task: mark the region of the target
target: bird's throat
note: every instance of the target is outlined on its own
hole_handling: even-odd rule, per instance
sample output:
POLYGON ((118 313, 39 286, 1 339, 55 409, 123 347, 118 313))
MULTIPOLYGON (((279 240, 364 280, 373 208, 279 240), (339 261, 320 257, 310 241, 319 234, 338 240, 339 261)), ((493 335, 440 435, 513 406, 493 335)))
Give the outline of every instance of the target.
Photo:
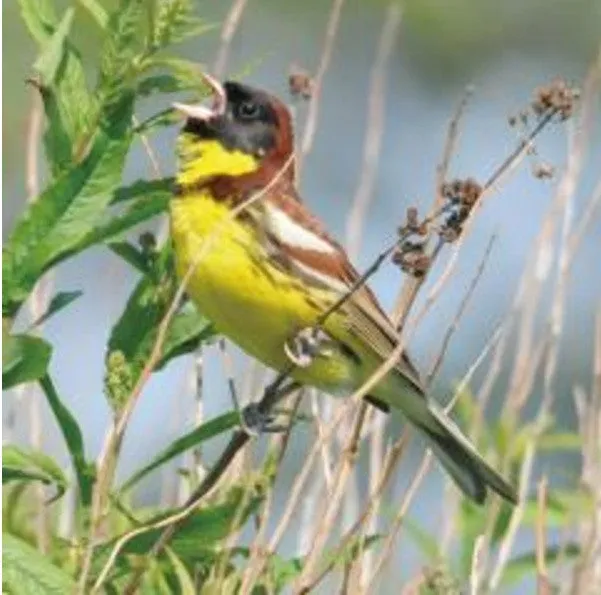
POLYGON ((193 135, 182 134, 178 140, 179 169, 177 176, 177 185, 183 188, 197 186, 217 177, 226 176, 234 177, 247 174, 251 174, 259 169, 259 161, 253 156, 239 150, 230 150, 217 140, 203 140, 193 135))

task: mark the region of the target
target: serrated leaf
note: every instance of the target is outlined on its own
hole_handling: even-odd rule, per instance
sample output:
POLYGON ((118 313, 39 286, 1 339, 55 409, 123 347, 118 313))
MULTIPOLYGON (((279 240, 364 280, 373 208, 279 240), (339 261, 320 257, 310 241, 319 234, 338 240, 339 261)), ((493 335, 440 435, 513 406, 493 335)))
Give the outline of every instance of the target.
POLYGON ((66 572, 54 565, 43 555, 25 541, 7 533, 2 534, 2 579, 3 585, 9 592, 21 595, 62 595, 73 592, 76 586, 73 580, 66 572))
POLYGON ((177 77, 171 74, 160 74, 147 77, 141 80, 138 84, 137 92, 140 96, 145 97, 157 93, 174 93, 188 90, 193 88, 189 83, 183 81, 177 77))
POLYGON ((98 26, 103 30, 105 30, 108 24, 109 20, 109 15, 101 3, 96 0, 79 0, 79 4, 87 10, 87 11, 92 17, 98 26))
POLYGON ((200 74, 206 68, 203 64, 179 58, 167 57, 159 57, 153 59, 151 64, 155 67, 167 70, 186 87, 195 91, 199 99, 205 97, 211 96, 212 91, 200 74))
POLYGON ((3 390, 7 390, 19 384, 38 380, 46 374, 52 351, 50 344, 38 337, 23 334, 17 335, 10 335, 3 333, 3 367, 2 378, 3 390))
MULTIPOLYGON (((47 0, 19 0, 22 15, 27 27, 37 43, 42 56, 40 68, 51 76, 38 85, 41 94, 47 123, 44 135, 44 144, 51 172, 55 176, 62 172, 71 165, 78 141, 93 127, 99 113, 96 98, 89 93, 85 75, 78 51, 60 29, 52 3, 47 0)), ((63 20, 63 29, 68 28, 69 11, 63 20)))
POLYGON ((140 42, 146 38, 141 29, 141 25, 145 23, 144 12, 147 8, 144 0, 121 0, 116 9, 110 14, 107 28, 108 34, 103 45, 100 61, 101 76, 99 90, 103 96, 109 98, 121 87, 129 85, 137 73, 136 68, 137 58, 143 50, 140 42))
POLYGON ((113 241, 136 226, 166 211, 168 207, 171 194, 170 192, 158 192, 154 195, 144 197, 137 201, 132 201, 122 213, 113 216, 110 220, 105 223, 100 223, 93 229, 80 241, 75 250, 79 252, 93 245, 103 242, 108 242, 113 241))
POLYGON ((3 314, 12 316, 27 297, 41 275, 53 265, 67 257, 77 245, 99 223, 112 199, 114 190, 119 184, 122 170, 131 139, 131 116, 133 104, 133 96, 123 100, 119 116, 99 132, 87 158, 81 163, 64 174, 48 187, 37 200, 30 205, 17 224, 3 250, 3 314))
POLYGON ((163 0, 159 5, 156 17, 153 35, 153 44, 158 48, 164 47, 170 43, 174 35, 185 26, 190 18, 192 5, 190 0, 163 0))
POLYGON ((83 291, 79 290, 73 291, 63 291, 59 292, 52 297, 45 312, 34 321, 30 326, 30 328, 34 328, 42 324, 55 314, 68 306, 77 299, 83 295, 83 291))
POLYGON ((32 450, 26 450, 14 445, 7 445, 2 447, 2 483, 18 480, 31 480, 40 481, 48 485, 54 484, 57 489, 57 493, 54 499, 59 498, 64 493, 68 486, 68 482, 61 469, 58 465, 52 458, 41 452, 32 450))
POLYGON ((66 10, 63 18, 50 38, 44 45, 41 53, 36 60, 33 67, 40 77, 44 86, 49 86, 54 82, 59 66, 65 55, 65 43, 73 22, 75 14, 75 9, 71 7, 66 10))
POLYGON ((208 440, 235 427, 239 424, 239 416, 238 412, 228 412, 209 421, 201 425, 172 442, 169 446, 157 455, 146 465, 141 469, 134 473, 122 486, 121 491, 124 492, 132 487, 148 474, 169 461, 208 440))
POLYGON ((54 10, 54 3, 50 0, 18 0, 21 10, 21 14, 28 30, 34 39, 40 44, 44 43, 51 36, 50 32, 56 23, 56 18, 54 10))
POLYGON ((90 506, 92 497, 92 489, 95 478, 95 472, 93 464, 87 462, 85 456, 85 448, 82 433, 76 419, 62 401, 50 377, 46 375, 41 379, 40 383, 50 407, 58 424, 66 444, 76 476, 81 500, 83 506, 90 506))

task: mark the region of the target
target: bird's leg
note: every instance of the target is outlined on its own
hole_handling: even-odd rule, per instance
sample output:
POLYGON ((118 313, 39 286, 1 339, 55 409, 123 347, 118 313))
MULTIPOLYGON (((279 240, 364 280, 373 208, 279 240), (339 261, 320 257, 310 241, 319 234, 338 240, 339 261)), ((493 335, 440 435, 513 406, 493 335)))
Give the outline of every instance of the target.
POLYGON ((296 381, 289 381, 284 385, 286 377, 281 373, 273 383, 268 386, 261 401, 255 403, 251 403, 240 410, 241 427, 249 434, 255 436, 265 433, 275 433, 287 430, 289 425, 275 424, 276 415, 272 410, 274 405, 300 386, 296 381))
POLYGON ((286 355, 293 364, 301 368, 305 368, 309 366, 318 355, 327 357, 331 354, 331 350, 324 346, 331 342, 330 336, 318 327, 308 327, 298 331, 291 340, 285 343, 284 348, 286 355))

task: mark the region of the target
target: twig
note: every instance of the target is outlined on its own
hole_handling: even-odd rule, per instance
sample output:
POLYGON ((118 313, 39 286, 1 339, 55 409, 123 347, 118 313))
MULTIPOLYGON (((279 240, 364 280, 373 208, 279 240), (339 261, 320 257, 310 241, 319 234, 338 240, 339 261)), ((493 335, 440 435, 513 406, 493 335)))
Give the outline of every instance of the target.
POLYGON ((409 432, 403 432, 399 438, 397 439, 388 452, 377 483, 371 492, 362 512, 358 517, 353 526, 349 528, 330 557, 331 561, 314 577, 311 583, 305 586, 310 590, 316 587, 331 570, 338 559, 340 554, 350 543, 354 536, 369 519, 373 514, 375 508, 380 500, 381 496, 402 456, 409 441, 409 432))
POLYGON ((167 311, 160 324, 149 358, 127 400, 106 437, 99 459, 90 515, 90 528, 89 541, 85 551, 78 584, 79 593, 84 594, 95 547, 96 538, 103 513, 107 496, 114 474, 117 457, 127 425, 143 389, 160 357, 171 321, 177 310, 188 284, 198 265, 212 247, 225 226, 236 218, 253 203, 263 198, 285 173, 294 159, 292 154, 266 186, 232 209, 224 219, 201 244, 188 269, 182 279, 167 311))
POLYGON ((363 156, 360 180, 354 197, 347 221, 347 229, 346 233, 348 253, 351 260, 355 260, 359 253, 363 226, 366 214, 370 204, 373 192, 384 126, 386 85, 386 68, 391 55, 401 22, 402 11, 397 3, 393 1, 386 12, 384 25, 380 37, 376 56, 370 77, 367 124, 367 129, 363 149, 363 156))
POLYGON ((293 585, 293 592, 298 593, 304 593, 308 591, 306 584, 310 582, 339 510, 339 506, 343 496, 346 484, 356 460, 359 439, 367 408, 367 403, 361 403, 356 414, 355 421, 335 477, 333 488, 328 495, 322 519, 313 537, 312 546, 304 560, 303 569, 300 575, 293 585))
MULTIPOLYGON (((32 86, 31 96, 32 100, 29 116, 26 145, 25 165, 27 202, 31 203, 37 199, 39 192, 39 151, 42 125, 44 112, 39 90, 32 86)), ((35 389, 34 384, 17 387, 15 398, 17 402, 24 401, 29 415, 29 428, 31 445, 35 450, 44 451, 43 440, 42 413, 39 393, 35 389)), ((37 544, 40 551, 46 552, 49 546, 49 519, 46 504, 46 490, 43 484, 39 483, 35 485, 36 515, 37 530, 36 534, 37 544)), ((36 285, 28 301, 28 308, 32 320, 37 320, 45 311, 53 285, 54 273, 50 271, 36 285)), ((38 326, 37 333, 41 330, 38 326)))
MULTIPOLYGON (((472 88, 468 87, 460 100, 448 125, 441 161, 436 168, 436 176, 434 200, 430 209, 430 215, 437 212, 444 204, 445 200, 442 191, 443 185, 447 177, 452 157, 455 152, 459 136, 459 126, 472 93, 472 88)), ((404 285, 395 305, 393 319, 398 329, 403 328, 410 310, 419 290, 425 281, 425 277, 409 279, 404 285)), ((429 251, 433 253, 434 247, 429 251)))
MULTIPOLYGON (((390 557, 393 545, 411 503, 429 469, 432 458, 432 451, 428 448, 410 485, 405 494, 397 514, 394 519, 369 583, 363 593, 372 593, 378 576, 383 569, 386 562, 390 557)), ((451 400, 445 408, 445 412, 450 412, 470 381, 473 376, 497 341, 500 334, 499 329, 497 329, 462 379, 457 388, 451 400)))
POLYGON ((551 589, 548 577, 548 572, 546 562, 546 534, 547 480, 545 476, 539 481, 537 493, 536 545, 537 590, 537 595, 550 595, 551 589))
POLYGON ((597 592, 601 584, 601 476, 598 471, 601 466, 601 307, 597 313, 593 361, 592 387, 588 398, 583 389, 573 391, 579 425, 579 431, 582 438, 582 484, 593 497, 593 514, 580 528, 582 551, 573 572, 571 583, 571 592, 575 595, 586 592, 597 592))
POLYGON ((319 64, 313 82, 313 91, 309 101, 308 112, 303 137, 299 154, 297 160, 296 172, 300 175, 303 160, 311 150, 317 126, 319 113, 319 105, 323 82, 327 70, 330 62, 340 21, 342 10, 345 0, 333 0, 326 28, 326 32, 319 64))
POLYGON ((215 77, 219 79, 223 76, 229 55, 232 41, 241 21, 243 14, 249 0, 234 0, 226 17, 221 33, 221 44, 214 64, 213 73, 215 77))
POLYGON ((453 335, 456 331, 463 316, 466 311, 477 286, 483 274, 497 237, 498 236, 492 235, 487 245, 483 256, 479 264, 475 274, 461 302, 453 320, 447 329, 437 356, 428 374, 427 384, 431 385, 433 379, 438 372, 444 358, 453 335))
MULTIPOLYGON (((402 11, 395 1, 388 6, 379 40, 374 63, 371 70, 369 91, 367 122, 363 151, 362 167, 358 186, 347 218, 346 241, 349 256, 351 260, 355 260, 359 254, 366 215, 373 197, 374 187, 381 147, 385 120, 385 103, 387 80, 386 71, 398 34, 402 17, 402 11)), ((370 436, 369 460, 370 486, 380 474, 383 456, 384 432, 387 417, 381 412, 371 410, 371 416, 374 422, 374 430, 370 436)), ((356 511, 350 509, 355 500, 357 489, 347 489, 345 496, 345 507, 343 519, 354 518, 356 511)), ((366 556, 357 556, 361 563, 361 577, 370 573, 372 555, 369 551, 366 556)), ((380 503, 376 501, 366 529, 370 533, 377 532, 377 511, 380 503)), ((345 576, 352 572, 354 564, 349 564, 345 570, 345 576)), ((349 487, 357 487, 356 478, 353 477, 349 487)))
POLYGON ((469 578, 470 590, 470 595, 479 595, 480 591, 480 587, 482 580, 482 576, 484 569, 484 559, 486 539, 484 535, 479 535, 475 540, 473 549, 471 569, 469 578))

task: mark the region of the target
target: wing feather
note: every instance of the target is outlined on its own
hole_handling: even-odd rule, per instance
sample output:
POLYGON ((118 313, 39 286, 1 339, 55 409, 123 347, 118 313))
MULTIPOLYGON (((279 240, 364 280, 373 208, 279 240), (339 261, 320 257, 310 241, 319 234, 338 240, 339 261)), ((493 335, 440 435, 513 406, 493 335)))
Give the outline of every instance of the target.
MULTIPOLYGON (((344 249, 329 236, 318 219, 312 216, 300 200, 294 188, 290 185, 285 194, 273 192, 261 206, 261 222, 271 254, 277 251, 277 259, 286 263, 288 269, 302 277, 307 282, 332 289, 336 294, 343 295, 359 278, 359 274, 349 261, 344 249)), ((383 360, 387 359, 399 341, 399 336, 391 320, 383 310, 369 287, 365 285, 355 291, 343 306, 351 332, 362 339, 383 360)), ((404 352, 396 367, 397 371, 406 378, 423 394, 423 390, 418 372, 404 352)))

